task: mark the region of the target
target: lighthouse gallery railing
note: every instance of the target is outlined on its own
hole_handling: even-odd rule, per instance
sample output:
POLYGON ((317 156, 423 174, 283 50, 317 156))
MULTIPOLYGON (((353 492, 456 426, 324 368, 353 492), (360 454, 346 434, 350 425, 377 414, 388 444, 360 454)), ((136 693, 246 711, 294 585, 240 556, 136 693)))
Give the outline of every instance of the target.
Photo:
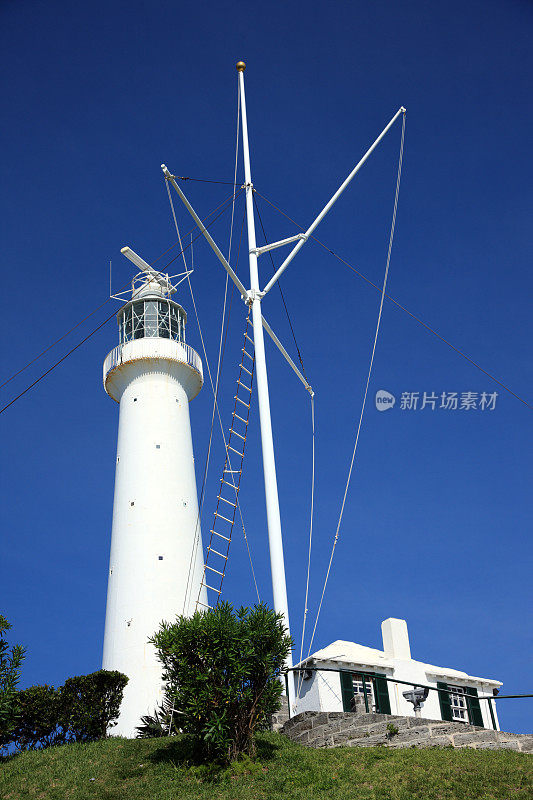
POLYGON ((202 363, 199 355, 191 346, 183 342, 177 342, 162 338, 142 338, 123 344, 119 344, 109 353, 104 362, 103 369, 103 376, 104 384, 108 373, 121 364, 129 361, 146 358, 168 358, 186 363, 195 370, 203 377, 202 363))

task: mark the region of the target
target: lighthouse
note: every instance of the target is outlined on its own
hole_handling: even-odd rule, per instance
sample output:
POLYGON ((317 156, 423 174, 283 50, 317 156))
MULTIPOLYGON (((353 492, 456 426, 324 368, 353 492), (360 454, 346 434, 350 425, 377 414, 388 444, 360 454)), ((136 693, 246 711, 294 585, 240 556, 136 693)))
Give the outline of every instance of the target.
POLYGON ((203 382, 201 358, 185 341, 186 311, 170 297, 176 290, 166 275, 155 270, 128 247, 121 252, 142 270, 133 280, 131 298, 118 311, 119 344, 105 358, 103 373, 104 389, 119 405, 119 419, 112 529, 103 656, 103 669, 121 671, 128 676, 117 726, 113 730, 114 734, 132 738, 142 715, 151 714, 163 699, 162 671, 153 646, 147 643, 163 620, 173 621, 177 615, 193 613, 198 599, 206 604, 205 587, 201 590, 203 557, 189 410, 189 403, 200 392, 203 382))

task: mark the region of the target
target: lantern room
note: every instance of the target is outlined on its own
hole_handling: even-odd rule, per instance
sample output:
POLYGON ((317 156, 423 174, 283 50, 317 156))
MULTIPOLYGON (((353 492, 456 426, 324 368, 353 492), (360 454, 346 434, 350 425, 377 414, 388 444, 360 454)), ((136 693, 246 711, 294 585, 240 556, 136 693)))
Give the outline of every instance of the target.
POLYGON ((117 315, 119 330, 119 344, 125 344, 136 339, 147 338, 163 338, 185 343, 186 312, 180 305, 170 299, 151 295, 147 295, 129 302, 122 307, 117 315))

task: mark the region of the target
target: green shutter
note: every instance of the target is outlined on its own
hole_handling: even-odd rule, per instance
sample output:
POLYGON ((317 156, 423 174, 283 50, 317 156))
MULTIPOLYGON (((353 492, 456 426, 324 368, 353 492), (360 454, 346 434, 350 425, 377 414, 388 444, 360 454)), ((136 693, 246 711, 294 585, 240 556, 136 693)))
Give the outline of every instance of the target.
MULTIPOLYGON (((440 708, 442 720, 447 721, 452 721, 452 711, 450 697, 448 693, 440 691, 438 692, 440 708)), ((442 682, 437 682, 437 689, 447 689, 448 685, 442 682)))
POLYGON ((476 688, 470 688, 466 687, 465 690, 469 695, 475 695, 475 697, 467 697, 467 702, 469 722, 474 725, 484 727, 483 717, 482 719, 481 709, 478 697, 478 693, 476 688))
POLYGON ((391 709, 388 688, 388 683, 383 676, 375 673, 374 684, 377 712, 383 714, 391 714, 391 709))
POLYGON ((354 697, 354 691, 351 673, 340 671, 341 691, 344 712, 353 710, 352 701, 354 697))

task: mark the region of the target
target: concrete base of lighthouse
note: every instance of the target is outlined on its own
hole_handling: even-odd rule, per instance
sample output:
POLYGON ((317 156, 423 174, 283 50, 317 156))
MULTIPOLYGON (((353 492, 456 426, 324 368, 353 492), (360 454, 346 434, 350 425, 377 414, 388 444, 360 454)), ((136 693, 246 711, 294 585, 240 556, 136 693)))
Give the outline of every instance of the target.
MULTIPOLYGON (((188 402, 196 395, 202 386, 201 363, 196 353, 184 343, 154 338, 129 342, 111 352, 104 367, 105 389, 120 405, 112 536, 108 584, 103 663, 104 669, 121 671, 130 678, 124 693, 119 720, 112 734, 133 737, 143 715, 152 713, 163 700, 161 669, 153 647, 148 641, 163 620, 173 621, 177 615, 193 613, 198 598, 203 569, 203 553, 198 514, 198 506, 188 402)), ((201 602, 206 602, 204 588, 201 602)))

